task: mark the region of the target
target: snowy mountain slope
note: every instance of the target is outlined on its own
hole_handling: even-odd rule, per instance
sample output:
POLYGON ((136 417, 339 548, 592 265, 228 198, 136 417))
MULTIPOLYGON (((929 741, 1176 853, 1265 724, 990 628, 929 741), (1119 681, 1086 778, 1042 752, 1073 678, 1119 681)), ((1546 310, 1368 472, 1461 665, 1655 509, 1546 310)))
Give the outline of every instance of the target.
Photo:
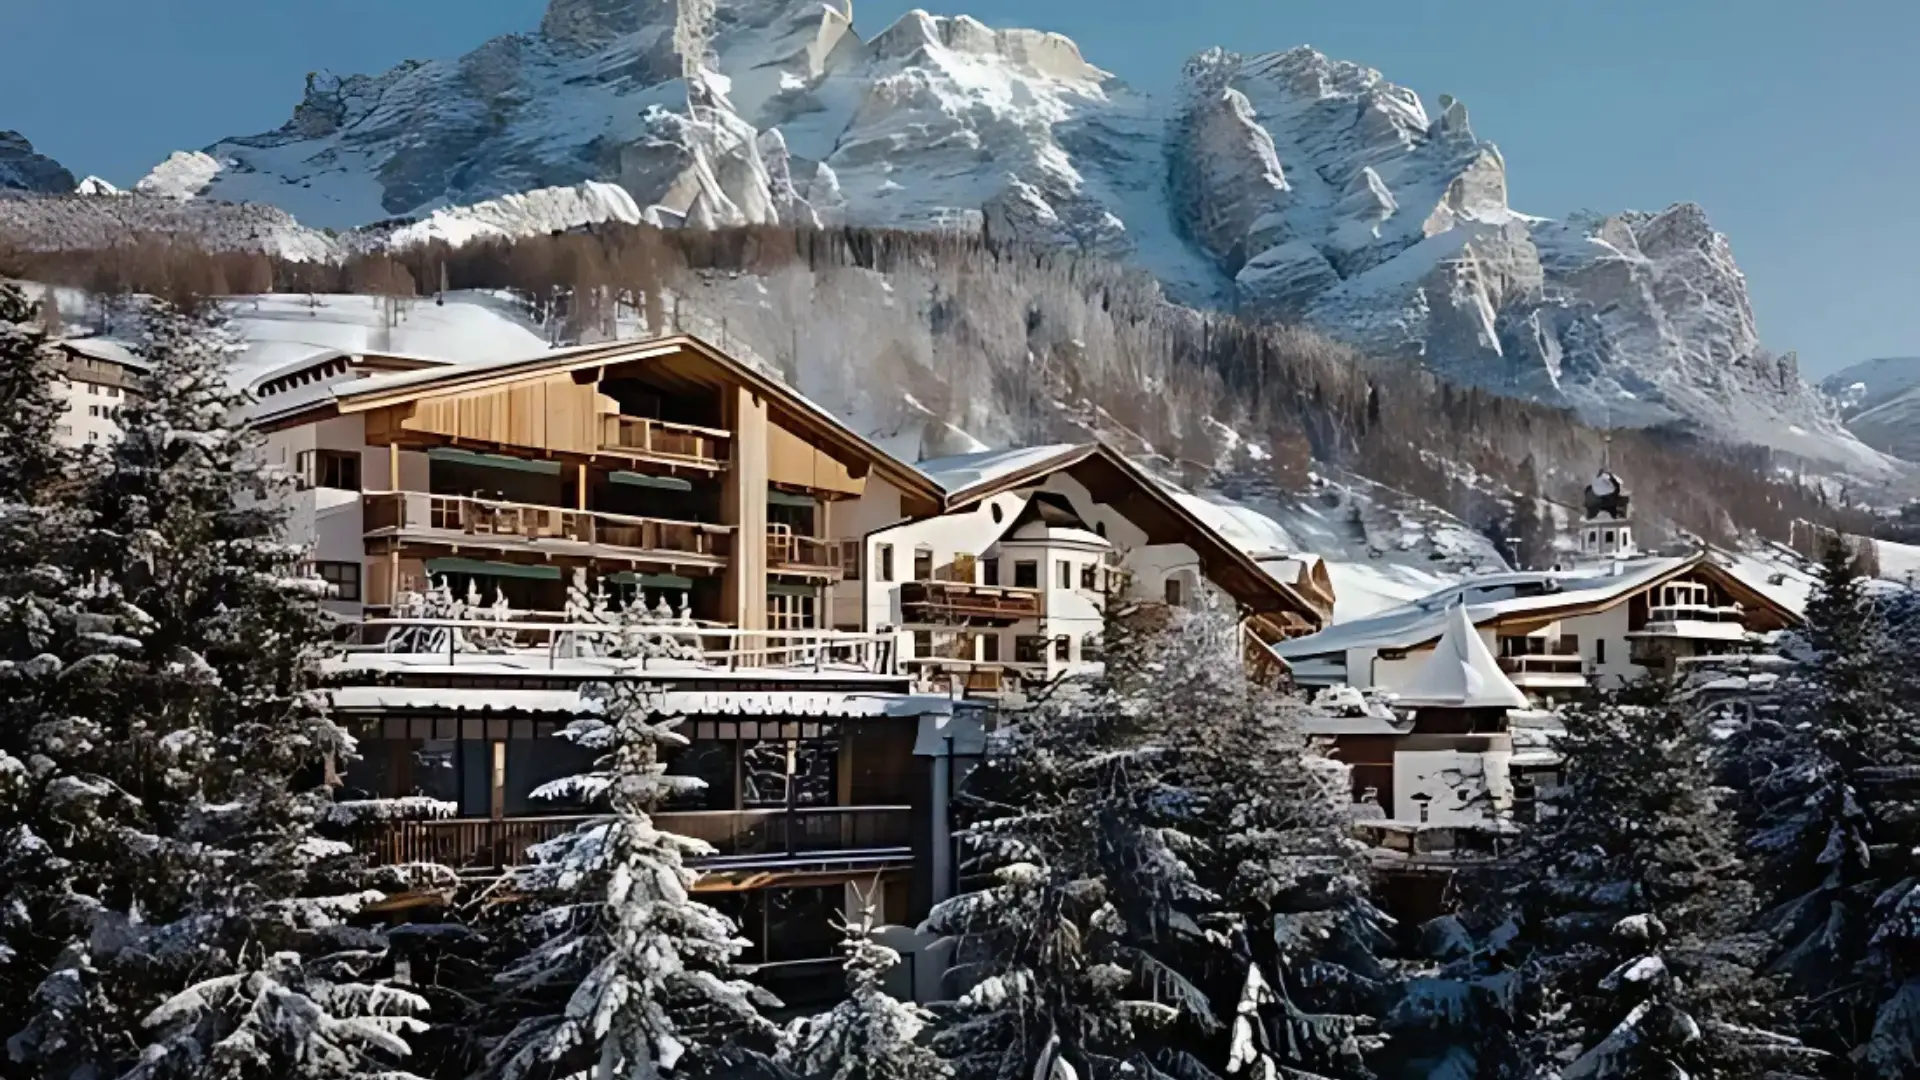
POLYGON ((1850 415, 1877 407, 1920 385, 1920 356, 1902 356, 1870 359, 1847 367, 1822 380, 1820 388, 1838 404, 1844 415, 1850 415))
POLYGON ((710 70, 689 87, 671 45, 672 6, 639 0, 552 0, 537 31, 495 39, 461 58, 407 63, 378 76, 314 76, 283 127, 173 156, 138 186, 155 198, 272 203, 310 225, 342 229, 448 211, 393 237, 533 234, 597 219, 717 225, 795 221, 968 231, 1127 258, 1157 275, 1175 299, 1311 324, 1376 353, 1426 365, 1452 379, 1576 408, 1594 422, 1679 426, 1714 439, 1765 444, 1859 475, 1884 478, 1899 467, 1852 438, 1786 359, 1759 346, 1745 286, 1728 244, 1697 206, 1547 221, 1508 206, 1505 158, 1471 129, 1464 104, 1442 97, 1434 108, 1373 70, 1305 49, 1242 55, 1212 50, 1188 63, 1181 92, 1154 102, 1092 65, 1066 37, 914 12, 865 39, 840 7, 809 0, 737 0, 719 7, 710 70), (590 182, 618 186, 631 202, 591 195, 590 182), (544 189, 567 208, 508 198, 544 189))
POLYGON ((16 131, 0 130, 0 194, 21 193, 49 194, 71 192, 76 185, 71 173, 52 158, 37 153, 25 136, 16 131))
POLYGON ((174 237, 220 250, 258 251, 296 261, 337 259, 343 249, 338 241, 318 230, 304 227, 282 208, 265 204, 241 204, 202 200, 180 200, 139 191, 106 198, 100 190, 85 192, 0 199, 0 236, 25 249, 109 248, 137 235, 174 237))
POLYGON ((1850 366, 1822 381, 1821 390, 1836 404, 1850 431, 1869 446, 1907 461, 1920 461, 1920 357, 1888 357, 1869 360, 1850 366))

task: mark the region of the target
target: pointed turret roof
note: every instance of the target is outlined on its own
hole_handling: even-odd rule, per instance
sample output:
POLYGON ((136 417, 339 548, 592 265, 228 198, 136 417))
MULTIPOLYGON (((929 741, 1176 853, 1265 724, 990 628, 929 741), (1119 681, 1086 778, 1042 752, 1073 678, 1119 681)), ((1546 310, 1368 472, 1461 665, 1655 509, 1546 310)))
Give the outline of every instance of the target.
POLYGON ((1465 605, 1456 603, 1449 609, 1443 631, 1430 658, 1396 698, 1401 706, 1467 709, 1496 708, 1516 709, 1529 707, 1525 696, 1505 675, 1468 616, 1465 605))

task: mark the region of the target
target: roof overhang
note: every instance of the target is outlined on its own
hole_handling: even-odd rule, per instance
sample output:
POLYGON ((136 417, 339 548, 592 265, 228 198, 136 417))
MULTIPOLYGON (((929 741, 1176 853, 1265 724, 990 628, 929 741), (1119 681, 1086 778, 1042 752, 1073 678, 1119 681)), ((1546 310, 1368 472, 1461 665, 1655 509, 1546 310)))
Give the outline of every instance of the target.
POLYGON ((691 357, 707 364, 722 378, 745 387, 768 403, 770 417, 847 464, 864 464, 906 494, 938 505, 946 494, 931 478, 887 453, 778 380, 751 369, 693 335, 681 335, 659 339, 620 342, 555 351, 511 362, 404 371, 396 376, 340 383, 329 398, 285 415, 266 417, 268 427, 283 427, 456 393, 470 392, 538 377, 596 371, 607 367, 666 357, 691 357))
POLYGON ((1324 626, 1331 610, 1269 574, 1249 555, 1206 524, 1150 475, 1104 442, 1095 442, 1068 448, 1053 456, 946 495, 946 512, 967 509, 990 497, 1042 483, 1049 475, 1064 472, 1085 487, 1096 500, 1112 506, 1144 531, 1153 543, 1187 543, 1200 556, 1203 574, 1254 613, 1294 612, 1317 626, 1324 626))

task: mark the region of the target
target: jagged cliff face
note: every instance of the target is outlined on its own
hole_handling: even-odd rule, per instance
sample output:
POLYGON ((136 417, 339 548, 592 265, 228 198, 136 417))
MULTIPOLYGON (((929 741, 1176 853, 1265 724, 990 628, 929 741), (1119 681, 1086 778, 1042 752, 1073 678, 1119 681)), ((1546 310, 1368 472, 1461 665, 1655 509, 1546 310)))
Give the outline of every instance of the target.
POLYGON ((19 192, 38 194, 66 193, 74 190, 76 182, 71 172, 52 159, 36 152, 30 142, 18 132, 0 130, 0 193, 19 192))
POLYGON ((1842 431, 1827 404, 1759 346, 1742 274, 1698 207, 1548 221, 1508 207, 1505 159, 1471 130, 1465 105, 1442 96, 1431 116, 1419 96, 1369 69, 1302 48, 1259 56, 1210 51, 1188 63, 1182 88, 1168 103, 1149 101, 1088 62, 1066 37, 914 12, 865 39, 839 7, 797 0, 738 0, 720 5, 710 71, 689 88, 672 47, 672 6, 655 0, 552 0, 537 32, 496 39, 460 59, 409 63, 379 76, 315 77, 286 126, 172 158, 139 185, 147 195, 269 203, 292 211, 304 225, 343 228, 493 199, 478 217, 452 210, 398 238, 513 233, 517 193, 557 186, 574 190, 531 200, 526 232, 601 216, 709 226, 779 222, 960 229, 1125 258, 1153 272, 1176 299, 1311 324, 1380 355, 1407 357, 1454 379, 1578 408, 1592 420, 1641 425, 1675 422, 1712 437, 1764 443, 1869 473, 1888 466, 1842 431), (614 184, 628 201, 584 183, 614 184))

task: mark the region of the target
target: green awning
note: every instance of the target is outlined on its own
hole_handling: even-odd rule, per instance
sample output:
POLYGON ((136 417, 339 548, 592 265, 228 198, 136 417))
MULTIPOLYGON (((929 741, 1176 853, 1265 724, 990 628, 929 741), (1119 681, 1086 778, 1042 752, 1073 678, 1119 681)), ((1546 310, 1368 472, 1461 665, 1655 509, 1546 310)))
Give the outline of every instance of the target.
POLYGON ((461 464, 548 475, 558 475, 563 470, 560 462, 527 460, 508 456, 473 452, 455 448, 435 447, 426 451, 429 459, 461 464))
POLYGON ((609 478, 611 483, 676 491, 692 491, 692 484, 686 479, 675 477, 661 477, 627 471, 613 471, 609 478))
POLYGON ((425 561, 425 568, 429 575, 456 573, 461 574, 537 580, 561 580, 563 576, 561 568, 547 565, 528 565, 457 558, 438 558, 425 561))
POLYGON ((769 505, 778 505, 791 507, 816 508, 818 504, 816 499, 809 496, 790 493, 774 489, 770 489, 767 496, 769 505))
POLYGON ((693 579, 679 575, 622 571, 605 575, 610 582, 622 585, 637 585, 648 588, 690 590, 693 585, 693 579))

